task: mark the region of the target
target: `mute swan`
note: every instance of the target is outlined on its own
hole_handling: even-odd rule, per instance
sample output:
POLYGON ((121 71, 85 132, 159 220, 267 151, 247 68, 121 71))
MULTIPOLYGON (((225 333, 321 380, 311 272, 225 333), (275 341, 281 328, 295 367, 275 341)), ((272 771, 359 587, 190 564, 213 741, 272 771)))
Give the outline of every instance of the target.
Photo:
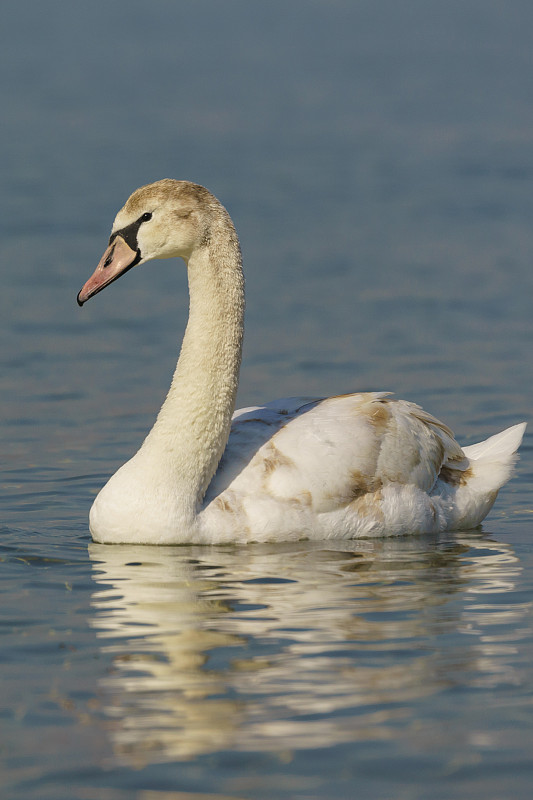
POLYGON ((509 479, 526 424, 519 424, 478 444, 461 449, 449 428, 413 403, 391 399, 387 393, 350 394, 323 399, 289 398, 233 412, 240 368, 244 310, 244 285, 239 242, 230 217, 222 205, 205 188, 189 182, 166 179, 137 189, 116 216, 108 247, 96 269, 78 295, 79 306, 131 268, 155 258, 181 257, 187 265, 190 296, 189 318, 171 387, 154 425, 138 452, 110 478, 95 500, 90 513, 90 532, 96 542, 149 544, 212 543, 367 537, 471 528, 479 524, 493 506, 498 490, 509 479))

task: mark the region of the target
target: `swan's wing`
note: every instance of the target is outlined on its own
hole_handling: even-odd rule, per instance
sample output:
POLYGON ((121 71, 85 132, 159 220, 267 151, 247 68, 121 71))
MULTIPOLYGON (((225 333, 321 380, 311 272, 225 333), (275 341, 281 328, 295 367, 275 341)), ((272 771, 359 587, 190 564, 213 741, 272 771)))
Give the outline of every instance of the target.
MULTIPOLYGON (((206 494, 205 503, 217 496, 231 485, 236 477, 251 467, 251 463, 262 448, 281 428, 291 422, 294 418, 320 403, 322 399, 303 397, 292 397, 273 401, 261 406, 255 406, 239 409, 233 415, 229 440, 218 468, 206 494)), ((254 465, 253 472, 257 471, 254 465)), ((254 491, 251 485, 250 491, 254 491)))
POLYGON ((387 484, 413 485, 427 493, 432 489, 444 463, 460 470, 466 462, 462 451, 448 428, 416 405, 403 401, 396 401, 383 394, 363 393, 318 400, 295 398, 239 411, 235 416, 227 448, 206 500, 214 498, 226 489, 243 498, 265 494, 275 499, 304 501, 316 512, 328 512, 344 506, 365 494, 377 492, 387 484))

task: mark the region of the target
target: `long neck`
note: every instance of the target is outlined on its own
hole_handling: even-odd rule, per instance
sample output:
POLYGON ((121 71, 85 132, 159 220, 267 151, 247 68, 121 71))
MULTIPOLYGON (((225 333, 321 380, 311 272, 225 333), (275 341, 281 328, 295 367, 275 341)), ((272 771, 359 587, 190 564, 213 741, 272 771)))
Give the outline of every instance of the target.
POLYGON ((188 274, 190 298, 189 318, 179 358, 169 392, 156 421, 139 454, 148 456, 150 468, 161 472, 160 477, 172 485, 172 494, 183 518, 194 517, 217 467, 228 439, 231 419, 235 404, 241 359, 244 317, 244 285, 239 244, 231 222, 225 215, 216 221, 209 243, 193 253, 188 262, 188 274))

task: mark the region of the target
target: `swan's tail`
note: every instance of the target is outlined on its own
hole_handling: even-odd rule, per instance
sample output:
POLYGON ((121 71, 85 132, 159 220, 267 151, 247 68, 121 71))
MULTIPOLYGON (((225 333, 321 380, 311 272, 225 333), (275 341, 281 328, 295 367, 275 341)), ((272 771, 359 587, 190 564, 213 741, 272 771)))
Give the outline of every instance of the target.
POLYGON ((510 478, 515 463, 518 457, 517 451, 521 443, 526 427, 526 423, 519 423, 479 443, 462 448, 464 453, 470 461, 470 467, 478 478, 484 477, 489 483, 491 490, 498 490, 510 478))
POLYGON ((454 486, 454 506, 455 528, 474 528, 481 522, 491 509, 500 488, 509 480, 518 457, 517 451, 522 440, 526 427, 526 423, 519 423, 479 443, 464 447, 463 451, 466 457, 460 465, 445 465, 440 477, 450 486, 454 486))

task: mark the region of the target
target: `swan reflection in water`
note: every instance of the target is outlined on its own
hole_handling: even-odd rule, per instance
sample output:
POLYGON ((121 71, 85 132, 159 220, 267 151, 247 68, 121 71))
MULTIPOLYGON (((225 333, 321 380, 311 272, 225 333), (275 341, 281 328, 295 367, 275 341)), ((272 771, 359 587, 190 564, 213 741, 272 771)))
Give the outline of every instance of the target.
POLYGON ((510 547, 475 531, 438 540, 434 535, 407 539, 228 547, 162 547, 89 545, 96 588, 93 594, 94 624, 103 652, 111 655, 113 667, 102 685, 116 759, 135 765, 183 759, 221 750, 282 752, 302 748, 326 747, 344 742, 385 740, 405 735, 414 719, 415 703, 452 685, 489 686, 513 680, 513 646, 508 630, 527 612, 522 606, 507 602, 504 595, 513 590, 520 566, 510 547))

